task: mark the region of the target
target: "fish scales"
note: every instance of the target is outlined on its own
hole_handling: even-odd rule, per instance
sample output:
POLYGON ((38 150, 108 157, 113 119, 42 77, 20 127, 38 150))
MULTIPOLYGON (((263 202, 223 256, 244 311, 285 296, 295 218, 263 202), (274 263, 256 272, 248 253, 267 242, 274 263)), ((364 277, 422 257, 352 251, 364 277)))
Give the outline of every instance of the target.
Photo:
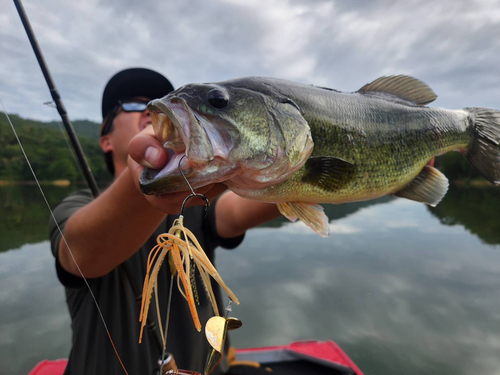
POLYGON ((287 181, 262 189, 251 197, 258 200, 272 200, 281 201, 295 199, 311 202, 332 203, 341 203, 346 201, 371 199, 395 192, 412 180, 432 157, 457 149, 465 148, 470 142, 472 136, 467 113, 462 110, 448 110, 417 106, 370 97, 365 97, 359 94, 342 93, 310 86, 288 91, 282 86, 280 92, 292 98, 301 109, 304 117, 310 125, 314 148, 311 157, 334 156, 357 165, 355 177, 347 184, 334 192, 303 180, 307 173, 305 165, 287 181))

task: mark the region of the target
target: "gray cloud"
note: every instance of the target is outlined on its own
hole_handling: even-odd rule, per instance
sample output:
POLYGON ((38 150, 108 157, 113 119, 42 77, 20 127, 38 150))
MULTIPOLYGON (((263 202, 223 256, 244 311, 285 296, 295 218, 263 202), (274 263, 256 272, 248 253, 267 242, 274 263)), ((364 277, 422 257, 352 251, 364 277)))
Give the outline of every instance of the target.
MULTIPOLYGON (((54 0, 42 2, 26 1, 24 4, 71 118, 87 118, 100 121, 100 99, 106 80, 120 69, 132 66, 146 66, 160 71, 169 77, 176 87, 191 82, 210 82, 251 75, 271 76, 335 88, 344 91, 353 91, 382 75, 403 73, 413 75, 427 82, 440 95, 435 105, 452 108, 477 105, 499 108, 500 60, 500 1, 359 1, 318 1, 288 0, 243 2, 235 0, 175 2, 89 1, 81 3, 54 0)), ((51 99, 12 3, 4 2, 0 6, 0 48, 3 53, 0 62, 1 79, 0 96, 8 111, 34 118, 48 119, 57 118, 55 111, 41 104, 51 99)))

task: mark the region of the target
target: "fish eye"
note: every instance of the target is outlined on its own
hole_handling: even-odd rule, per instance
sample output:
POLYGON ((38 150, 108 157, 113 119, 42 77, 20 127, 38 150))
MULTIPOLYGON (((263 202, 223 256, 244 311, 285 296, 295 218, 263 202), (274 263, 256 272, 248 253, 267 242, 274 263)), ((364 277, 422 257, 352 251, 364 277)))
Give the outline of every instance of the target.
POLYGON ((229 99, 227 93, 221 90, 216 88, 217 89, 213 89, 208 92, 208 103, 215 108, 220 109, 226 107, 229 101, 229 99))

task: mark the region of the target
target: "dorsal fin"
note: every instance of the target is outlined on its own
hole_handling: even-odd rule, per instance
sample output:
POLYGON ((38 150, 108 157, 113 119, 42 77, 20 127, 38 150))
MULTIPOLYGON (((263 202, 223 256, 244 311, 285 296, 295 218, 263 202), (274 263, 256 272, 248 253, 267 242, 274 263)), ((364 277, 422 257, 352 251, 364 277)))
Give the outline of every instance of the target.
POLYGON ((358 92, 363 94, 368 93, 382 93, 389 94, 421 106, 428 104, 435 100, 437 96, 429 86, 423 82, 415 78, 404 75, 399 75, 393 76, 382 77, 370 83, 363 86, 358 92))

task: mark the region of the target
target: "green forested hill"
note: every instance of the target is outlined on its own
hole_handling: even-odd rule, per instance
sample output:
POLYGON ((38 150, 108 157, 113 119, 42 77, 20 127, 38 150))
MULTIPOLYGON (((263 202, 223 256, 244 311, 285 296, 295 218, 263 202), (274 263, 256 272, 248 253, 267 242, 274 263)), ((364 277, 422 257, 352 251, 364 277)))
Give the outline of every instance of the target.
MULTIPOLYGON (((73 181, 82 181, 83 177, 81 173, 72 149, 69 145, 63 125, 57 122, 42 122, 25 118, 12 114, 9 116, 15 127, 21 141, 35 172, 40 180, 48 180, 67 179, 73 181)), ((5 114, 0 114, 0 180, 15 181, 31 181, 33 178, 5 114)), ((72 122, 96 179, 102 181, 111 180, 104 163, 103 154, 98 142, 99 138, 99 124, 85 120, 72 122)))
MULTIPOLYGON (((84 137, 98 141, 99 139, 100 124, 87 120, 76 120, 72 122, 73 127, 79 138, 84 137)), ((54 121, 46 123, 37 123, 47 127, 51 127, 54 129, 59 130, 62 126, 64 130, 64 126, 61 121, 54 121)))

